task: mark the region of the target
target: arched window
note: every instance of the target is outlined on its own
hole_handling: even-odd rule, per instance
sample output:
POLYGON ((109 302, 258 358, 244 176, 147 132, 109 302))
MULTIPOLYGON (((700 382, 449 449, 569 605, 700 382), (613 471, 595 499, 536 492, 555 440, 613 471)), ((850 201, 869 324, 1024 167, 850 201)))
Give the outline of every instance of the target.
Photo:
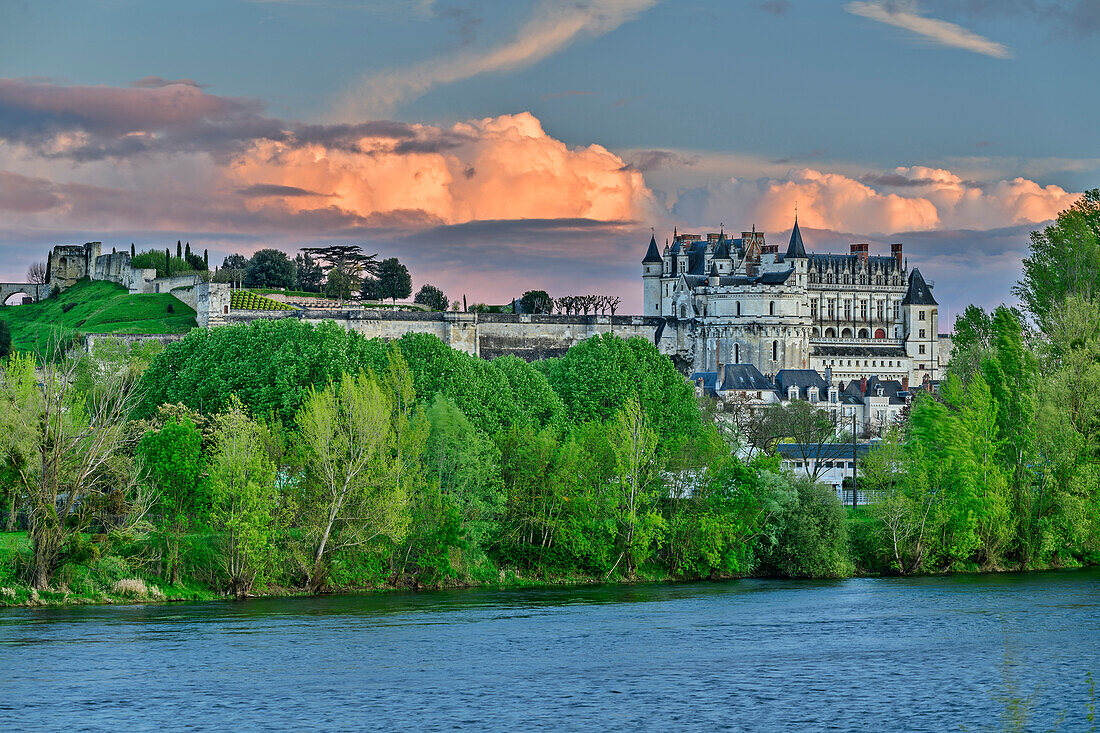
POLYGON ((770 301, 769 304, 769 315, 775 315, 775 305, 774 301, 770 301))
POLYGON ((741 316, 741 305, 740 301, 736 301, 736 316, 741 316))
POLYGON ((686 305, 681 305, 680 311, 680 315, 681 319, 686 319, 687 317, 686 305))
POLYGON ((886 335, 884 330, 882 328, 878 328, 875 332, 874 339, 884 339, 886 335))
POLYGON ((825 331, 825 338, 836 338, 836 333, 835 329, 831 327, 827 327, 825 331))
POLYGON ((778 359, 778 341, 773 339, 772 350, 772 360, 774 361, 778 359))
POLYGON ((735 364, 740 364, 739 344, 735 343, 733 349, 733 360, 735 364))

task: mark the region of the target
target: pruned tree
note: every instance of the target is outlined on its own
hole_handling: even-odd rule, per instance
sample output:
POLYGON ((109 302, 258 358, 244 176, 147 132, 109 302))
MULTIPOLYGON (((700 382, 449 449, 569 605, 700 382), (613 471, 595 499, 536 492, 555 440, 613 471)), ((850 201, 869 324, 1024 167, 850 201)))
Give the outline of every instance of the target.
POLYGON ((46 266, 42 261, 31 262, 26 274, 27 282, 33 284, 45 284, 47 281, 47 271, 46 266))
POLYGON ((621 298, 617 296, 609 296, 606 303, 611 315, 614 316, 617 309, 621 303, 621 298))

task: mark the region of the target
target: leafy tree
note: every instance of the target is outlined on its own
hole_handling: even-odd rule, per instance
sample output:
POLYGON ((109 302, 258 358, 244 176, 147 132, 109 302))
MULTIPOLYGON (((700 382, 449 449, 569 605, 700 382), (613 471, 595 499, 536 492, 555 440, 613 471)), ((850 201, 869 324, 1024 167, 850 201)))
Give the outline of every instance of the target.
POLYGON ((371 277, 365 277, 362 281, 360 295, 364 300, 379 301, 383 299, 383 293, 381 284, 378 279, 371 277))
POLYGON ((394 302, 399 298, 405 299, 411 295, 412 282, 408 269, 395 258, 389 258, 382 261, 379 268, 378 278, 381 288, 383 298, 389 297, 394 302))
POLYGON ((763 409, 761 417, 772 440, 789 441, 795 444, 796 455, 803 467, 807 480, 815 484, 825 471, 823 456, 829 455, 826 445, 838 441, 838 413, 818 408, 803 400, 794 400, 787 403, 774 403, 763 409))
POLYGON ((848 554, 848 537, 845 511, 832 488, 800 478, 795 480, 791 503, 787 504, 778 515, 779 528, 776 545, 765 555, 764 566, 767 571, 786 577, 843 577, 850 574, 852 569, 848 554))
POLYGON ((0 319, 0 359, 6 358, 12 351, 12 338, 9 326, 5 320, 0 319))
POLYGON ((254 253, 248 264, 244 280, 245 287, 291 288, 294 286, 295 274, 294 264, 285 253, 275 249, 262 249, 254 253))
POLYGON ((230 399, 227 411, 216 418, 217 450, 210 469, 211 515, 213 526, 220 538, 219 553, 229 592, 238 597, 246 595, 257 585, 266 581, 273 567, 278 522, 275 468, 264 447, 263 428, 249 417, 242 403, 235 396, 230 399))
POLYGON ((96 389, 86 395, 74 388, 76 361, 68 360, 36 362, 35 357, 15 355, 8 360, 0 377, 0 463, 16 470, 17 486, 27 511, 32 552, 30 567, 33 586, 41 591, 49 586, 66 547, 101 513, 122 514, 129 519, 142 514, 130 515, 124 503, 135 499, 133 466, 127 455, 132 445, 125 426, 134 399, 136 383, 106 374, 96 389), (104 512, 111 505, 119 511, 104 512))
POLYGON ((224 257, 222 265, 222 269, 235 270, 239 270, 243 271, 247 269, 249 262, 248 258, 236 253, 224 257))
POLYGON ((545 291, 539 290, 526 291, 519 299, 525 313, 540 314, 551 313, 554 306, 554 301, 545 291))
POLYGON ((297 255, 294 260, 295 270, 295 289, 307 292, 320 292, 324 277, 324 273, 321 267, 308 253, 302 252, 297 255))
POLYGON ((390 417, 390 402, 377 378, 360 373, 357 377, 344 375, 338 385, 330 385, 322 390, 311 390, 297 418, 300 435, 307 449, 308 476, 304 501, 311 547, 310 587, 319 590, 325 581, 325 563, 332 552, 347 547, 363 547, 384 536, 395 542, 403 538, 406 520, 405 507, 407 499, 400 482, 394 481, 389 447, 394 438, 390 417))
POLYGON ((622 339, 610 334, 592 337, 572 347, 563 357, 540 362, 537 367, 546 374, 550 385, 564 403, 567 418, 574 423, 589 422, 607 422, 633 395, 637 397, 658 437, 659 452, 667 456, 676 452, 702 429, 702 421, 692 388, 676 370, 671 361, 659 352, 653 344, 641 338, 622 339))
POLYGON ((1085 299, 1100 298, 1100 188, 1088 191, 1069 209, 1060 213, 1055 222, 1040 232, 1032 232, 1031 238, 1030 255, 1023 260, 1023 276, 1013 291, 1022 301, 1026 310, 1044 327, 1047 323, 1047 318, 1056 305, 1072 294, 1085 299))
POLYGON ((141 440, 136 451, 146 471, 147 480, 155 492, 154 508, 160 515, 159 533, 163 542, 167 574, 172 583, 178 583, 180 575, 180 542, 185 533, 208 516, 210 509, 205 483, 205 460, 202 449, 202 435, 192 422, 185 420, 181 421, 173 420, 157 431, 148 431, 141 440))
POLYGON ((312 257, 319 265, 327 277, 328 285, 325 291, 330 297, 349 298, 351 293, 358 291, 360 282, 363 277, 377 275, 379 268, 377 254, 371 255, 364 254, 361 247, 357 245, 328 245, 330 246, 302 248, 302 252, 312 257))
POLYGON ((664 528, 664 520, 657 507, 660 485, 660 466, 657 454, 657 435, 650 427, 646 414, 642 409, 636 396, 630 396, 609 426, 608 438, 616 464, 617 507, 616 516, 621 554, 628 577, 633 578, 637 568, 647 560, 664 528))
POLYGON ((429 284, 425 284, 417 293, 414 299, 415 303, 424 305, 436 311, 445 311, 449 303, 448 299, 441 289, 429 284))

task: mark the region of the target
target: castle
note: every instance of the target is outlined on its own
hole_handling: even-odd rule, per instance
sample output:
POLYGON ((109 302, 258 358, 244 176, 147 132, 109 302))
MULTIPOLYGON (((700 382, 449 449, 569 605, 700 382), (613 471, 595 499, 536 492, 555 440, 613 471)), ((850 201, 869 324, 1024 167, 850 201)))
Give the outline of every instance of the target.
POLYGON ((925 280, 918 269, 908 269, 901 244, 892 244, 889 256, 870 256, 868 243, 852 244, 849 255, 807 253, 796 218, 785 253, 766 243, 763 233, 752 230, 730 239, 723 231, 704 235, 674 233, 673 240, 660 251, 653 235, 642 263, 644 316, 663 316, 676 333, 674 352, 695 372, 721 372, 723 364, 750 364, 768 376, 786 369, 810 369, 826 375, 835 383, 873 375, 888 380, 910 380, 916 383, 938 379, 941 368, 937 302, 932 294, 933 283, 925 280))

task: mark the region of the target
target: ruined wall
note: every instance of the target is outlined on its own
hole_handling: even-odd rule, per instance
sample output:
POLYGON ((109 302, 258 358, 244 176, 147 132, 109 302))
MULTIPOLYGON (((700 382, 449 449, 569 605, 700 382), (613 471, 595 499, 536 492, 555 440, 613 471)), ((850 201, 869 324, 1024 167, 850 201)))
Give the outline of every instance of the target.
POLYGON ((92 276, 96 260, 100 256, 101 242, 90 242, 82 245, 58 245, 51 250, 47 263, 47 280, 51 288, 55 286, 63 290, 70 287, 83 278, 92 276))

